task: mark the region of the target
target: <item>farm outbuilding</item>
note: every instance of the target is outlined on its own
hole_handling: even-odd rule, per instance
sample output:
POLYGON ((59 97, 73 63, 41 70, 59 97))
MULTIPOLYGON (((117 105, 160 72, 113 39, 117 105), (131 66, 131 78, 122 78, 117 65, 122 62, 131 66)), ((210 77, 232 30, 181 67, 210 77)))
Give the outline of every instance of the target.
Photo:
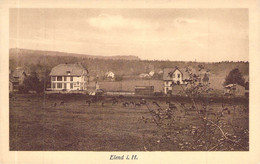
POLYGON ((111 71, 107 72, 106 72, 104 76, 105 79, 108 80, 112 80, 112 82, 115 78, 115 74, 111 71))
POLYGON ((135 89, 135 94, 138 95, 152 95, 154 92, 154 86, 136 86, 135 89))
POLYGON ((245 96, 246 91, 244 86, 243 86, 236 84, 228 84, 230 85, 226 85, 224 88, 224 94, 228 95, 241 96, 245 96))

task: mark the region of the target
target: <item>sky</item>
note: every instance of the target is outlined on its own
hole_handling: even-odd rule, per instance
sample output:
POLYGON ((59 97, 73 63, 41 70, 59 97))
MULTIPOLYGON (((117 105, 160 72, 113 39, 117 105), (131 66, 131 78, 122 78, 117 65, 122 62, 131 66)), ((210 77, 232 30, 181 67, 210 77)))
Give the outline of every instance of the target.
POLYGON ((188 61, 216 62, 219 61, 249 61, 248 16, 248 9, 133 9, 59 9, 10 9, 9 22, 9 40, 10 48, 21 48, 37 50, 46 50, 103 56, 126 55, 135 55, 142 59, 155 60, 188 61))

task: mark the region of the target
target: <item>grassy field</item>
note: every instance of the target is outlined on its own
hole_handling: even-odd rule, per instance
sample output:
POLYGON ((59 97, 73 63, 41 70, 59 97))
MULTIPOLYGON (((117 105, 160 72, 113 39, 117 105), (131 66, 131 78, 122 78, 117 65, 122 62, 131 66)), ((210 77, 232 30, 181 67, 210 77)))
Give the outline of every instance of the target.
MULTIPOLYGON (((144 118, 151 119, 151 115, 145 105, 138 107, 131 105, 126 107, 122 106, 122 102, 131 101, 137 102, 137 99, 121 98, 118 104, 112 105, 112 98, 105 98, 89 105, 86 103, 87 97, 83 96, 59 96, 53 97, 49 95, 44 97, 37 95, 16 95, 15 98, 10 98, 10 150, 30 151, 31 150, 48 150, 61 151, 65 150, 72 151, 161 151, 168 151, 189 150, 182 146, 182 143, 188 143, 191 138, 182 133, 177 133, 182 128, 184 132, 186 127, 197 126, 194 116, 195 111, 189 111, 186 116, 179 110, 176 114, 183 117, 178 123, 178 129, 174 129, 176 133, 176 138, 171 141, 164 142, 159 140, 160 132, 154 121, 143 121, 142 117, 144 118), (64 104, 60 104, 63 100, 64 104)), ((218 146, 220 148, 214 150, 249 150, 249 133, 248 135, 249 123, 248 113, 243 110, 247 107, 247 103, 236 103, 234 102, 227 105, 231 109, 231 114, 225 114, 221 120, 221 124, 223 124, 223 130, 232 137, 238 138, 239 143, 246 149, 236 146, 231 148, 224 143, 218 146), (232 127, 228 124, 232 121, 232 127)), ((164 100, 156 100, 164 110, 168 107, 164 100)), ((213 110, 220 110, 222 104, 212 102, 213 110)), ((155 100, 147 100, 148 107, 152 109, 157 107, 151 102, 155 100)), ((179 102, 172 102, 179 108, 179 102)), ((216 130, 218 135, 222 135, 220 131, 216 130)), ((186 106, 192 105, 186 102, 186 106)))

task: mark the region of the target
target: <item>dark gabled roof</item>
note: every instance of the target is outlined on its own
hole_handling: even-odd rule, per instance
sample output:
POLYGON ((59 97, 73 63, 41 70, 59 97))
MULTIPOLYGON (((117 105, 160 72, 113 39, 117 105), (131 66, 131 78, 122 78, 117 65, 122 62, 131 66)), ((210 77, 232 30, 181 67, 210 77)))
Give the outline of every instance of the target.
POLYGON ((75 63, 77 64, 61 64, 57 66, 56 66, 51 70, 50 75, 51 76, 80 76, 85 75, 85 77, 88 73, 87 69, 86 69, 79 63, 75 63))
POLYGON ((163 80, 172 80, 172 77, 168 74, 172 73, 172 74, 177 70, 178 70, 182 73, 183 79, 189 78, 188 77, 188 75, 185 68, 171 67, 166 67, 168 68, 164 68, 163 71, 163 80))

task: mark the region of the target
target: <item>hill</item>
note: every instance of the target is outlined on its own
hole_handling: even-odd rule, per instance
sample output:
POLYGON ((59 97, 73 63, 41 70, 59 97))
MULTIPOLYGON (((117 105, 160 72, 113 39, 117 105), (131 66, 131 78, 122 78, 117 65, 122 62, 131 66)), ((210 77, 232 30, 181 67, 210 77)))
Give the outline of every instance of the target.
POLYGON ((9 52, 10 56, 18 55, 22 55, 26 57, 29 57, 37 55, 44 56, 67 56, 83 58, 99 59, 116 60, 140 60, 140 58, 136 56, 119 56, 121 55, 113 56, 99 56, 84 54, 80 54, 70 53, 54 51, 45 51, 35 50, 23 49, 12 48, 9 52))

